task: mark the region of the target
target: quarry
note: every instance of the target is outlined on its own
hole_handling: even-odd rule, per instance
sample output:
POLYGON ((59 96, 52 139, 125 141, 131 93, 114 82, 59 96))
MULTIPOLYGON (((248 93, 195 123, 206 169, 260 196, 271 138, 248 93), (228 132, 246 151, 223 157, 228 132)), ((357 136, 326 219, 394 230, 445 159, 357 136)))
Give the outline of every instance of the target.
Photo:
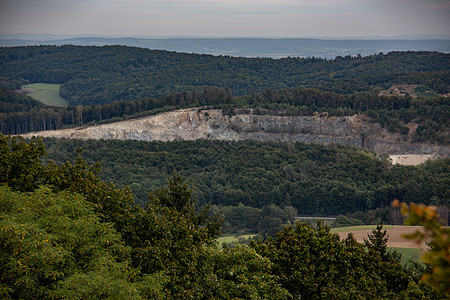
POLYGON ((251 109, 241 109, 232 114, 225 114, 219 109, 209 109, 191 108, 162 113, 137 119, 99 125, 28 133, 23 136, 28 137, 36 136, 45 137, 82 139, 107 139, 153 141, 194 140, 200 139, 237 141, 244 140, 291 142, 299 142, 325 144, 338 144, 368 149, 379 155, 388 155, 394 164, 415 165, 422 163, 429 159, 443 158, 449 155, 450 149, 446 146, 410 142, 407 136, 391 133, 377 123, 372 123, 362 115, 344 116, 329 116, 325 114, 316 114, 312 116, 285 116, 261 114, 257 114, 251 109))

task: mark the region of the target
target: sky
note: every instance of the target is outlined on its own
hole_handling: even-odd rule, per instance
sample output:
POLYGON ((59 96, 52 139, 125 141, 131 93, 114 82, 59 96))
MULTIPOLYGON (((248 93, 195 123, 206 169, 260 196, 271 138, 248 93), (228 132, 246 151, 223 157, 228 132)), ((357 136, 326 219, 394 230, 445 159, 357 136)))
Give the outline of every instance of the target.
POLYGON ((450 0, 164 0, 0 0, 0 34, 21 33, 35 33, 77 35, 143 36, 154 37, 187 36, 212 37, 359 37, 431 34, 450 35, 450 0))

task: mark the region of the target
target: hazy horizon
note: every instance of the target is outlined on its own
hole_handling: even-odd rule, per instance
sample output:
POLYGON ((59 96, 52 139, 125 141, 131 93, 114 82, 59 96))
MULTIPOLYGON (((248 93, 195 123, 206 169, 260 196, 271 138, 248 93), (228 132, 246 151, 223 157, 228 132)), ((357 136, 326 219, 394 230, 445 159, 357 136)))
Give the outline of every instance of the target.
POLYGON ((0 39, 12 39, 45 40, 60 39, 83 38, 125 38, 148 39, 276 39, 306 39, 339 40, 416 40, 439 39, 446 40, 450 39, 450 34, 419 34, 375 36, 298 36, 294 37, 290 36, 241 36, 237 35, 233 36, 207 36, 185 35, 171 35, 163 36, 141 35, 118 35, 96 34, 63 34, 41 33, 6 33, 0 32, 0 39))
POLYGON ((22 34, 89 36, 156 38, 187 37, 210 38, 250 37, 255 38, 393 38, 399 36, 449 36, 450 28, 450 0, 398 0, 394 1, 382 0, 377 1, 365 0, 201 0, 130 0, 126 1, 116 0, 0 0, 0 31, 3 36, 22 34))

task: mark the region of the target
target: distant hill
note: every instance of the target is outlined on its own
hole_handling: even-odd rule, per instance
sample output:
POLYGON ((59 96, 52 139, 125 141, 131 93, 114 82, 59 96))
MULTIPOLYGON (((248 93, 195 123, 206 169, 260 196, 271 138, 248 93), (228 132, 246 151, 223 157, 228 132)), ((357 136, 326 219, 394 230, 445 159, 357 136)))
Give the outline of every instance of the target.
POLYGON ((395 52, 364 57, 338 56, 333 61, 316 58, 287 58, 281 59, 259 58, 243 58, 181 53, 122 46, 87 47, 83 46, 35 46, 24 47, 0 48, 0 76, 9 80, 22 81, 33 83, 61 83, 60 96, 68 101, 69 105, 86 105, 101 104, 124 100, 138 100, 149 97, 162 97, 170 93, 193 91, 199 92, 206 86, 216 86, 222 88, 228 88, 233 96, 249 94, 262 91, 269 88, 277 90, 302 86, 307 86, 343 94, 351 94, 365 92, 378 93, 396 84, 411 84, 422 85, 438 94, 449 93, 450 55, 436 52, 395 52))
POLYGON ((139 47, 158 50, 165 50, 178 52, 246 57, 268 57, 272 58, 291 57, 314 57, 331 59, 340 56, 355 56, 359 54, 365 56, 382 52, 386 53, 394 51, 436 51, 450 53, 450 39, 436 38, 427 38, 413 39, 405 37, 388 39, 384 38, 350 39, 325 39, 303 38, 177 38, 150 38, 128 37, 74 37, 66 38, 46 36, 39 37, 27 36, 23 38, 6 38, 0 39, 0 46, 4 47, 38 45, 75 45, 86 46, 121 45, 139 47))

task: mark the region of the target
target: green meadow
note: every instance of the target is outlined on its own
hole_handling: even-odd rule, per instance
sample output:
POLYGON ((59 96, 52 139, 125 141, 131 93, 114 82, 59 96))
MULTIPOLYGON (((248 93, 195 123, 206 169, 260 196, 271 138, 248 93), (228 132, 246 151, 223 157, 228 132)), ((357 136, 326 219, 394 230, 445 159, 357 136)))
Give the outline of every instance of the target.
POLYGON ((417 248, 409 248, 391 247, 387 247, 388 251, 393 252, 397 252, 401 254, 401 261, 403 265, 404 265, 411 261, 421 262, 421 249, 417 248))
POLYGON ((37 83, 25 85, 24 84, 23 89, 28 89, 32 91, 28 95, 34 99, 39 101, 47 105, 54 106, 67 106, 68 102, 59 96, 60 84, 37 83))
POLYGON ((225 234, 218 238, 217 239, 219 246, 219 248, 221 248, 223 243, 227 243, 227 244, 235 242, 238 242, 239 238, 248 239, 256 236, 256 234, 247 234, 236 236, 237 235, 225 234))

